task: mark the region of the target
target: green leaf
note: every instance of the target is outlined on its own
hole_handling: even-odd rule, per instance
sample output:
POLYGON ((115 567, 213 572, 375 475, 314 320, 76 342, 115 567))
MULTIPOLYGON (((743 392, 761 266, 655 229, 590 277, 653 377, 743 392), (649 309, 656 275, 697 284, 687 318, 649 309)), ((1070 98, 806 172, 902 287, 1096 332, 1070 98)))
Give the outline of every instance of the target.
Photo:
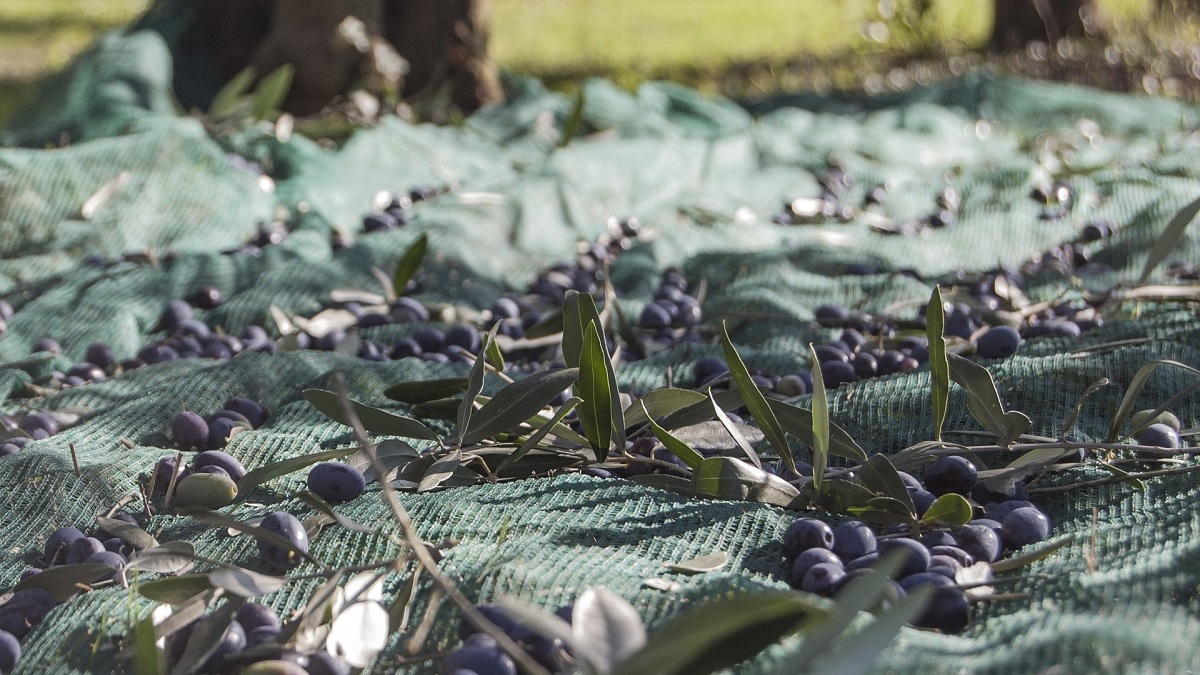
POLYGON ((899 501, 888 497, 875 497, 869 501, 866 507, 854 507, 847 509, 848 513, 862 520, 878 524, 915 523, 916 516, 912 509, 899 501))
POLYGON ((190 574, 181 576, 161 578, 142 583, 137 586, 137 592, 144 597, 157 601, 173 605, 178 605, 212 588, 208 574, 190 574))
POLYGON ((585 435, 600 461, 606 459, 612 439, 612 430, 613 424, 609 383, 606 366, 607 354, 598 332, 598 323, 589 323, 585 330, 579 360, 579 371, 577 389, 582 402, 578 408, 580 420, 583 426, 585 435))
MULTIPOLYGON (((669 430, 674 430, 713 420, 712 406, 706 395, 700 394, 703 398, 696 403, 686 406, 660 420, 660 425, 669 430)), ((735 409, 743 405, 743 398, 741 393, 735 389, 716 392, 713 397, 721 408, 727 411, 735 409)))
POLYGON ((540 442, 550 433, 559 427, 561 421, 583 400, 577 397, 570 397, 559 409, 554 415, 512 453, 501 462, 495 471, 499 474, 510 466, 517 462, 540 442))
POLYGON ((237 612, 244 603, 244 599, 235 596, 202 619, 195 627, 179 660, 171 670, 171 675, 189 675, 198 671, 207 659, 215 652, 222 642, 222 638, 232 622, 237 612))
POLYGON ((408 284, 419 268, 426 254, 428 243, 428 235, 422 232, 418 237, 406 250, 398 262, 392 281, 392 285, 394 292, 397 297, 403 296, 408 284))
POLYGON ((461 396, 452 398, 442 398, 413 405, 410 411, 415 417, 452 421, 456 421, 459 408, 463 399, 461 396))
POLYGON ((655 437, 662 443, 666 449, 680 459, 692 470, 696 470, 705 459, 692 448, 678 439, 665 429, 656 423, 643 408, 655 437))
POLYGON ((275 545, 295 552, 306 560, 324 569, 325 565, 308 553, 297 548, 293 542, 275 533, 258 526, 245 523, 201 507, 185 507, 177 510, 180 515, 189 516, 199 521, 219 527, 232 529, 249 535, 275 545))
POLYGON ((624 598, 609 590, 600 587, 587 589, 576 598, 572 614, 571 627, 572 640, 568 643, 572 652, 595 672, 608 673, 619 663, 627 660, 645 646, 647 640, 645 627, 636 609, 624 598))
POLYGON ((453 397, 467 388, 469 378, 463 377, 453 377, 441 379, 403 382, 391 386, 385 390, 384 395, 390 399, 413 405, 453 397))
POLYGON ((285 99, 290 88, 294 72, 293 64, 284 64, 267 75, 258 84, 253 99, 252 117, 256 120, 265 120, 274 116, 285 99))
POLYGON ((418 563, 392 602, 389 608, 389 633, 394 634, 405 631, 408 626, 418 580, 424 567, 418 563))
POLYGON ((248 90, 254 79, 256 73, 252 67, 247 66, 222 86, 212 100, 206 115, 211 119, 219 117, 231 110, 237 105, 239 100, 248 90))
POLYGON ((923 516, 921 522, 929 524, 938 523, 953 526, 963 526, 973 518, 973 510, 969 502, 961 495, 954 493, 948 493, 940 496, 934 501, 923 516))
POLYGON ((15 586, 15 590, 38 588, 48 591, 59 603, 81 592, 78 584, 89 585, 115 570, 113 566, 102 563, 80 563, 54 566, 21 581, 15 586))
POLYGON ((673 388, 664 388, 651 391, 632 403, 624 412, 626 429, 630 429, 639 424, 645 423, 650 418, 661 418, 693 405, 704 402, 709 399, 703 394, 692 390, 673 388))
POLYGON ((934 591, 929 585, 914 589, 864 628, 848 638, 851 642, 848 647, 829 654, 814 667, 814 671, 827 675, 860 675, 868 671, 883 650, 887 648, 903 628, 923 611, 934 591))
POLYGON ((165 574, 176 574, 189 569, 193 566, 195 555, 194 545, 186 541, 170 541, 157 546, 142 550, 132 559, 127 563, 126 571, 140 570, 165 574))
POLYGON ((1138 279, 1138 285, 1144 284, 1149 278, 1154 269, 1167 258, 1178 251, 1181 242, 1185 231, 1200 211, 1200 199, 1196 199, 1179 210, 1172 218, 1151 248, 1138 279))
POLYGON ((483 351, 488 364, 498 372, 503 372, 506 364, 504 358, 497 341, 493 338, 488 342, 486 347, 483 351))
MULTIPOLYGON (((470 371, 468 378, 468 386, 457 413, 457 419, 460 447, 464 442, 464 437, 469 427, 475 408, 476 399, 482 391, 486 375, 486 359, 477 356, 470 371)), ((493 327, 493 332, 484 338, 484 348, 493 339, 499 324, 493 327)))
POLYGON ((728 562, 729 556, 725 551, 716 551, 716 552, 677 563, 669 563, 662 565, 667 571, 686 574, 695 574, 713 571, 722 567, 728 562))
POLYGON ((810 501, 816 504, 825 510, 837 513, 844 513, 854 508, 865 508, 878 496, 858 483, 842 479, 828 479, 823 482, 822 492, 818 493, 813 482, 803 483, 800 492, 810 501))
POLYGON ((761 460, 750 444, 742 433, 712 397, 712 391, 710 388, 709 393, 710 400, 713 410, 715 416, 728 435, 732 438, 736 446, 756 468, 762 469, 762 464, 761 460))
POLYGON ((1074 540, 1070 536, 1039 548, 1031 552, 992 563, 991 566, 994 573, 1003 573, 1016 570, 1045 558, 1062 548, 1068 545, 1074 540))
POLYGON ((1080 396, 1071 412, 1064 421, 1059 432, 1060 437, 1065 436, 1075 423, 1082 411, 1086 399, 1101 388, 1108 385, 1110 382, 1108 378, 1104 377, 1090 384, 1080 396))
MULTIPOLYGON (((775 414, 781 426, 789 433, 811 447, 816 443, 813 434, 813 412, 776 399, 767 399, 767 403, 775 414)), ((829 420, 829 454, 858 462, 867 462, 867 456, 865 452, 844 429, 829 420)))
POLYGON ((462 453, 460 449, 456 448, 432 464, 422 477, 416 491, 423 492, 436 488, 449 479, 462 464, 462 453))
POLYGON ((119 538, 139 551, 158 546, 157 540, 139 527, 121 520, 103 517, 97 517, 97 526, 115 537, 119 538))
POLYGON ((944 422, 947 414, 949 393, 949 366, 947 362, 946 345, 944 335, 944 307, 939 286, 935 285, 927 306, 926 329, 928 342, 929 362, 931 370, 931 385, 934 427, 934 440, 941 441, 944 422))
POLYGON ((615 311, 612 318, 617 333, 626 347, 631 352, 639 359, 645 359, 648 355, 645 343, 634 329, 633 325, 628 319, 619 302, 612 301, 610 305, 615 311))
POLYGON ((570 144, 580 129, 582 124, 585 105, 585 91, 583 86, 580 86, 577 91, 570 114, 565 123, 563 133, 558 145, 560 148, 565 147, 570 144))
POLYGON ((769 442, 788 467, 795 472, 795 464, 784 433, 774 413, 762 393, 754 383, 745 365, 738 354, 728 334, 726 327, 722 324, 721 344, 726 363, 729 367, 734 386, 742 395, 743 401, 757 425, 763 432, 769 442))
POLYGON ((979 471, 978 480, 989 490, 1014 497, 1016 493, 1015 483, 1052 464, 1072 451, 1059 448, 1036 448, 1025 453, 1002 469, 995 470, 979 471))
POLYGON ((578 367, 583 344, 584 333, 586 325, 590 320, 590 316, 584 316, 584 306, 590 306, 595 311, 594 302, 590 295, 581 294, 577 291, 569 290, 565 292, 562 311, 562 349, 565 363, 569 367, 578 367))
POLYGON ((809 343, 810 354, 812 359, 811 377, 813 390, 811 399, 813 455, 812 485, 817 495, 821 494, 828 460, 830 437, 828 405, 821 366, 813 345, 809 343))
POLYGON ((915 508, 908 490, 897 470, 885 454, 874 454, 858 469, 858 480, 866 487, 877 494, 892 498, 904 504, 910 513, 915 513, 915 508))
MULTIPOLYGON (((429 440, 441 443, 441 438, 433 431, 417 420, 396 414, 355 401, 351 399, 352 407, 365 429, 369 432, 382 435, 392 435, 429 440)), ((350 426, 349 422, 343 413, 340 399, 335 392, 315 388, 302 391, 304 398, 318 410, 337 422, 350 426)))
POLYGON ((574 384, 579 377, 579 368, 567 368, 542 371, 508 384, 486 403, 474 414, 463 438, 463 444, 472 444, 509 430, 525 422, 538 413, 558 395, 574 384))
POLYGON ((135 652, 133 665, 134 675, 159 675, 165 671, 165 665, 160 659, 156 642, 154 621, 151 613, 136 623, 134 633, 135 652))
POLYGON ((1007 446, 1031 428, 1032 423, 1029 417, 1018 411, 1005 412, 993 379, 986 368, 957 355, 950 354, 946 357, 950 378, 966 390, 968 397, 968 408, 974 418, 989 431, 997 436, 997 445, 1007 446))
POLYGON ((694 471, 692 482, 694 488, 700 492, 716 498, 765 503, 787 508, 800 494, 796 488, 779 477, 757 468, 740 459, 728 457, 711 457, 703 460, 694 471))
POLYGON ((282 578, 263 574, 234 566, 228 566, 213 571, 208 574, 209 580, 212 585, 226 590, 236 595, 247 598, 273 593, 283 588, 288 581, 282 578))
MULTIPOLYGON (((382 465, 385 474, 405 465, 421 456, 421 453, 410 445, 397 439, 388 439, 374 444, 375 460, 382 465)), ((380 480, 370 456, 361 448, 348 458, 345 462, 363 473, 368 483, 380 480)))
POLYGON ((1113 419, 1107 440, 1110 444, 1119 438, 1121 429, 1138 403, 1138 398, 1154 370, 1159 366, 1166 365, 1184 369, 1195 374, 1200 374, 1200 370, 1180 362, 1172 360, 1154 360, 1142 366, 1134 375, 1113 419))
POLYGON ((282 460, 258 467, 246 473, 237 483, 238 490, 235 501, 244 499, 248 493, 257 487, 269 481, 295 472, 318 463, 335 460, 354 454, 358 448, 341 448, 282 460))
POLYGON ((825 616, 825 612, 801 594, 783 591, 771 591, 709 600, 684 613, 650 637, 643 649, 617 666, 611 675, 706 675, 745 661, 783 638, 796 633, 825 616))

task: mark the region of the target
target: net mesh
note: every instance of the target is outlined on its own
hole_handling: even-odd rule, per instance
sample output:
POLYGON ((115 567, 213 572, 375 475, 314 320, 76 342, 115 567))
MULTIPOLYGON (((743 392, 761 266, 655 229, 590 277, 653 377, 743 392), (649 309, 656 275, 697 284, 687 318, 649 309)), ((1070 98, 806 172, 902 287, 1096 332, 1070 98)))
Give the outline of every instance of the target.
MULTIPOLYGON (((481 309, 603 232, 609 216, 638 215, 657 235, 619 258, 611 277, 632 310, 653 296, 659 270, 679 264, 693 283, 705 282, 707 320, 727 322, 749 365, 784 374, 806 368, 806 343, 832 335, 812 322, 816 305, 833 302, 872 311, 928 297, 934 281, 1020 262, 1076 236, 1084 221, 1106 217, 1118 231, 1094 250, 1092 272, 1075 280, 1041 279, 1026 289, 1034 298, 1053 299, 1074 283, 1098 289, 1135 279, 1170 215, 1200 192, 1196 110, 1174 102, 978 76, 895 96, 856 100, 800 96, 747 109, 675 85, 650 83, 631 94, 601 80, 586 83, 582 137, 557 147, 573 103, 529 80, 513 78, 510 100, 449 129, 388 120, 329 150, 296 135, 284 143, 258 127, 212 136, 198 119, 176 115, 172 97, 200 102, 215 89, 203 76, 172 73, 170 56, 197 69, 185 3, 159 2, 138 25, 106 37, 60 76, 3 132, 0 153, 0 291, 17 309, 0 344, 0 412, 46 409, 84 413, 78 424, 0 461, 0 588, 13 585, 50 531, 67 524, 83 527, 136 488, 136 477, 168 452, 168 421, 178 409, 216 410, 228 396, 250 396, 274 411, 266 427, 236 437, 228 450, 249 467, 352 442, 347 430, 313 410, 299 394, 344 372, 353 397, 404 412, 382 392, 392 382, 463 374, 463 366, 408 360, 376 364, 328 353, 247 354, 228 362, 192 360, 155 365, 87 386, 46 394, 27 386, 80 359, 91 341, 105 340, 124 358, 158 337, 154 327, 166 302, 213 284, 229 301, 199 317, 232 333, 269 321, 269 307, 307 316, 328 305, 334 288, 378 289, 371 267, 389 268, 421 232, 429 235, 431 254, 419 273, 422 301, 481 309), (963 199, 957 222, 920 237, 883 237, 862 221, 785 227, 769 221, 785 202, 819 192, 818 176, 833 159, 856 178, 846 202, 858 204, 869 187, 889 180, 897 185, 881 213, 900 220, 927 215, 949 179, 963 199), (332 249, 331 231, 357 232, 375 193, 421 185, 452 188, 420 206, 406 229, 361 236, 353 249, 332 249), (1078 197, 1069 218, 1045 221, 1027 193, 1050 166, 1071 175, 1078 197), (246 243, 279 206, 294 215, 291 237, 254 255, 225 253, 246 243), (62 342, 66 356, 29 358, 32 343, 47 336, 62 342), (844 276, 847 266, 863 264, 872 273, 844 276)), ((606 586, 632 601, 652 630, 698 601, 740 590, 786 588, 780 536, 794 514, 765 505, 693 500, 626 482, 564 476, 402 496, 426 541, 456 540, 442 565, 479 602, 507 593, 552 610, 589 586, 606 586), (720 549, 731 562, 718 572, 677 579, 683 590, 667 594, 640 586, 662 566, 720 549)), ((1067 546, 1003 589, 1009 597, 979 604, 965 634, 948 636, 905 629, 876 664, 878 672, 1189 672, 1200 662, 1200 483, 1187 474, 1038 497, 1067 546)), ((1116 320, 1075 340, 1035 339, 1010 360, 988 363, 1007 408, 1027 412, 1037 434, 1054 435, 1088 385, 1105 376, 1113 383, 1086 399, 1073 435, 1103 441, 1121 396, 1139 367, 1156 358, 1200 365, 1200 326, 1192 309, 1149 304, 1137 320, 1116 320)), ((124 634, 146 603, 122 590, 99 590, 60 606, 26 639, 18 674, 116 671, 110 637, 124 634)), ((928 371, 867 380, 830 392, 831 417, 869 452, 893 453, 932 434, 928 371)), ((188 539, 200 554, 262 570, 253 542, 179 518, 157 515, 148 528, 162 539, 188 539)), ((682 345, 617 371, 622 387, 637 391, 663 386, 717 346, 682 345)), ((314 540, 314 557, 349 566, 395 553, 384 539, 329 526, 314 540)), ((258 501, 229 509, 239 519, 278 509, 310 514, 291 494, 303 487, 303 473, 272 481, 258 501)), ((1144 388, 1138 408, 1154 408, 1195 379, 1180 368, 1159 368, 1144 388)), ((339 509, 356 520, 395 528, 373 492, 339 509)), ((305 581, 265 598, 280 613, 302 606, 316 585, 305 581)), ((443 605, 426 646, 452 647, 458 612, 443 605)), ((434 670, 432 663, 398 666, 406 652, 397 637, 377 660, 377 672, 434 670)), ((766 674, 797 647, 790 639, 735 670, 766 674)), ((958 389, 952 393, 946 430, 977 430, 958 389)), ((1200 396, 1194 393, 1171 407, 1186 427, 1200 426, 1200 396)), ((1194 229, 1170 259, 1200 264, 1194 229)), ((1109 475, 1086 467, 1057 480, 1089 480, 1109 475)), ((391 338, 397 327, 370 329, 391 338)))

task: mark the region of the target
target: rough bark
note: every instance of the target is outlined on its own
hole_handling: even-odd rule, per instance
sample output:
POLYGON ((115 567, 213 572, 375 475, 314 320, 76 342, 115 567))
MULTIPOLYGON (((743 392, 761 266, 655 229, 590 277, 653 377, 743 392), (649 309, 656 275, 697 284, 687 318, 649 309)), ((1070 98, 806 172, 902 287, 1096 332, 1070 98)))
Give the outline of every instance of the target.
POLYGON ((292 87, 283 107, 286 112, 303 115, 312 114, 350 88, 362 74, 365 55, 337 38, 338 25, 348 16, 360 18, 370 36, 386 40, 409 62, 409 72, 403 86, 404 97, 426 92, 448 96, 458 108, 467 113, 502 97, 496 66, 487 53, 491 0, 198 0, 200 17, 219 71, 228 79, 249 64, 261 76, 288 62, 295 67, 292 87))
POLYGON ((994 23, 989 45, 990 49, 1003 51, 1023 48, 1028 43, 1038 41, 1053 44, 1065 37, 1077 37, 1087 34, 1087 26, 1083 18, 1092 11, 1091 0, 994 0, 994 23))

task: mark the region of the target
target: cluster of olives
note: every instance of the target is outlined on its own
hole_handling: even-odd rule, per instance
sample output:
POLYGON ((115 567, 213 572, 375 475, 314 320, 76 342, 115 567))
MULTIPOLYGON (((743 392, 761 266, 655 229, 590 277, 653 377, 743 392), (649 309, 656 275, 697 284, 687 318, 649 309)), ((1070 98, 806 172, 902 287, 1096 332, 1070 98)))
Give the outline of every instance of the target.
POLYGON ((430 186, 423 186, 411 190, 406 194, 395 194, 389 195, 384 199, 385 205, 364 217, 362 223, 364 232, 377 232, 398 229, 408 224, 413 218, 415 204, 432 198, 438 195, 438 189, 430 186))
POLYGON ((59 432, 61 428, 59 421, 50 413, 36 411, 15 417, 0 414, 0 429, 14 435, 0 442, 0 457, 14 454, 30 442, 50 437, 59 432))
MULTIPOLYGON (((517 675, 518 669, 511 657, 500 649, 494 638, 480 631, 464 618, 459 625, 458 634, 463 643, 445 656, 441 661, 440 670, 445 675, 517 675)), ((493 604, 485 604, 475 606, 486 618, 498 627, 538 663, 551 672, 569 672, 571 661, 568 649, 561 640, 546 636, 524 625, 511 616, 503 607, 493 604)), ((568 604, 556 610, 555 615, 571 624, 574 605, 568 604)))
POLYGON ((991 493, 977 479, 977 468, 963 456, 945 456, 927 465, 921 481, 909 474, 900 472, 918 516, 922 516, 938 496, 953 493, 971 499, 979 517, 957 528, 936 527, 921 529, 905 524, 891 525, 878 531, 862 521, 850 520, 833 527, 818 518, 801 518, 790 524, 783 535, 783 553, 787 566, 787 581, 796 589, 829 597, 850 580, 865 573, 882 558, 897 549, 905 551, 904 562, 890 585, 893 600, 922 585, 934 586, 931 602, 913 624, 954 634, 962 630, 969 621, 969 599, 956 579, 957 572, 978 562, 990 563, 1017 549, 1046 540, 1051 528, 1047 515, 1030 502, 1021 498, 1023 488, 1018 486, 1017 499, 991 493))
MULTIPOLYGON (((249 602, 242 605, 219 639, 215 649, 198 668, 195 672, 210 674, 238 672, 244 675, 349 675, 350 666, 324 651, 307 654, 275 644, 281 630, 279 618, 269 607, 256 603, 249 602)), ((199 618, 181 628, 167 639, 168 664, 173 666, 180 661, 193 634, 204 622, 214 620, 211 615, 199 618)))
MULTIPOLYGON (((44 545, 44 554, 38 566, 28 568, 21 574, 21 581, 60 565, 84 563, 111 565, 112 571, 96 579, 94 583, 115 582, 135 551, 128 543, 101 528, 96 528, 90 536, 75 527, 62 527, 50 534, 44 545)), ((21 655, 20 642, 58 603, 53 595, 45 589, 33 587, 17 590, 0 603, 0 673, 10 673, 21 655)), ((137 526, 136 520, 128 514, 117 514, 112 518, 137 526)))

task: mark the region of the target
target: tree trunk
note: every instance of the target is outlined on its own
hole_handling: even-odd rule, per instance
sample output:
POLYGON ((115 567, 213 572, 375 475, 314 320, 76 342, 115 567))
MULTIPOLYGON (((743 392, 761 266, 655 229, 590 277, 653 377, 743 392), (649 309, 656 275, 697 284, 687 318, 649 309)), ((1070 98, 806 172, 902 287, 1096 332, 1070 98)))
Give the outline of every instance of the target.
POLYGON ((1095 17, 1091 0, 995 0, 993 30, 988 45, 989 49, 1000 51, 1020 49, 1030 42, 1040 41, 1052 44, 1065 37, 1082 37, 1090 32, 1084 17, 1095 17))

